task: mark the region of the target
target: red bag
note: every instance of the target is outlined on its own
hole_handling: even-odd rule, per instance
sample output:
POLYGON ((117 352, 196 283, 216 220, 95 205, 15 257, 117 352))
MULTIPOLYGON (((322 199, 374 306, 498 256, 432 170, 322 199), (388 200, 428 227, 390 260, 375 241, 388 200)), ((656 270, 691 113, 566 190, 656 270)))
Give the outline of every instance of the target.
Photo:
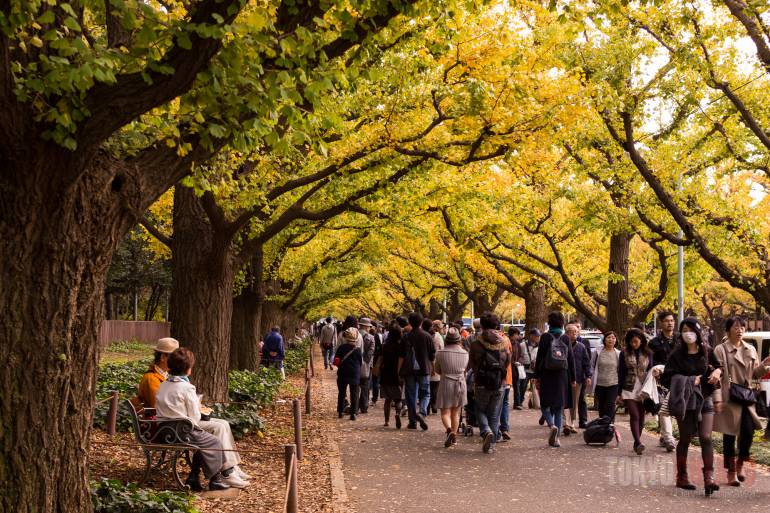
POLYGON ((341 358, 339 357, 335 357, 333 361, 333 365, 337 367, 339 367, 341 363, 341 358))

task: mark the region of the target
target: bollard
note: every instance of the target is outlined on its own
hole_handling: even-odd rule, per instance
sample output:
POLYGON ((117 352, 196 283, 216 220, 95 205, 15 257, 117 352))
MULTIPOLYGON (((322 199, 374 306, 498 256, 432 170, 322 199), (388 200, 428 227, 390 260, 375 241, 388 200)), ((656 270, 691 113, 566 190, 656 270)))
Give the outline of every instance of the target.
POLYGON ((305 414, 309 415, 311 412, 311 381, 309 377, 305 381, 306 386, 305 395, 305 414))
POLYGON ((303 457, 302 440, 302 430, 301 407, 300 400, 297 398, 292 401, 293 409, 295 438, 297 461, 301 461, 303 457))
POLYGON ((309 356, 309 363, 311 375, 313 377, 315 376, 314 369, 314 355, 313 357, 314 350, 314 346, 310 345, 309 356))
POLYGON ((118 391, 113 391, 107 416, 107 431, 108 435, 115 435, 116 431, 116 424, 117 414, 119 399, 119 395, 118 391))
POLYGON ((297 475, 298 463, 296 459, 296 449, 294 444, 286 444, 284 447, 285 471, 285 478, 287 485, 287 491, 285 501, 285 513, 298 513, 298 482, 297 475))

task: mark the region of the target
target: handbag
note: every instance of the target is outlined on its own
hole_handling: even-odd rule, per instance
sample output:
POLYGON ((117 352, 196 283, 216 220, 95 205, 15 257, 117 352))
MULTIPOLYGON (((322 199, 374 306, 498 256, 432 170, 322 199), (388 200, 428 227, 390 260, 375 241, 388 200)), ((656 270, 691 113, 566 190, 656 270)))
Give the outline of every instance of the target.
POLYGON ((522 380, 526 379, 526 372, 523 365, 519 363, 516 363, 515 365, 517 369, 518 375, 518 380, 522 380))
POLYGON ((333 365, 339 368, 344 361, 355 351, 355 347, 354 349, 349 351, 345 356, 341 358, 337 356, 336 355, 333 361, 333 365))
POLYGON ((742 406, 751 406, 756 404, 756 394, 754 390, 746 386, 733 382, 731 377, 730 368, 730 362, 726 352, 723 347, 725 354, 725 360, 726 364, 725 367, 729 383, 729 401, 733 402, 742 406))

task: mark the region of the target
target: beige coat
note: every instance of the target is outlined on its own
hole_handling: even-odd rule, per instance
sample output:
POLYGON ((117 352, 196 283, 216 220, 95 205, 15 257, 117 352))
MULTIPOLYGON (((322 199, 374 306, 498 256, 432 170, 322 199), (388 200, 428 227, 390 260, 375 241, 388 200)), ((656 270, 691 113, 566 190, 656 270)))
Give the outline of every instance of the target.
MULTIPOLYGON (((755 348, 744 341, 738 349, 727 340, 717 346, 714 350, 715 355, 721 364, 723 369, 721 380, 721 389, 714 392, 716 402, 718 401, 717 394, 721 394, 721 399, 724 403, 722 411, 715 416, 714 431, 735 436, 740 432, 741 405, 729 401, 729 392, 730 380, 738 384, 746 386, 752 386, 751 379, 758 379, 768 372, 768 368, 762 365, 755 348)), ((754 406, 748 407, 757 429, 762 428, 754 406)))

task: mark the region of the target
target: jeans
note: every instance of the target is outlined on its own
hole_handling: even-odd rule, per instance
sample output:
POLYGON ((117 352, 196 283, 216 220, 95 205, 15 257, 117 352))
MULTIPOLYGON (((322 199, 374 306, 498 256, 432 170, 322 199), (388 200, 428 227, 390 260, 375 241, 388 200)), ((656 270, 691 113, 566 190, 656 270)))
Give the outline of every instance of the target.
POLYGON ((407 376, 405 379, 405 399, 407 404, 409 424, 414 424, 417 422, 418 406, 418 398, 419 400, 419 414, 423 417, 427 415, 427 410, 430 398, 430 393, 429 376, 407 376))
POLYGON ((338 414, 342 414, 344 410, 346 394, 346 389, 349 388, 350 392, 350 415, 352 416, 356 414, 358 405, 359 389, 359 384, 345 383, 339 379, 337 380, 338 392, 338 397, 337 410, 338 414))
POLYGON ((560 433, 561 432, 563 419, 562 416, 562 407, 550 407, 542 406, 541 409, 542 415, 546 422, 549 427, 556 427, 560 433))
POLYGON ((750 453, 753 440, 753 434, 755 429, 754 422, 746 406, 742 407, 739 431, 738 436, 725 434, 723 436, 723 451, 725 459, 738 456, 737 457, 743 460, 748 460, 750 457, 750 453), (738 452, 736 456, 736 440, 737 439, 738 452))
POLYGON ((334 352, 333 347, 326 349, 322 347, 322 351, 324 363, 324 369, 328 369, 333 359, 333 354, 334 352))
MULTIPOLYGON (((500 408, 504 393, 502 389, 490 391, 482 387, 475 387, 474 391, 475 397, 477 422, 480 430, 480 434, 483 438, 487 433, 497 433, 499 429, 500 419, 500 408)), ((496 442, 495 437, 493 437, 493 444, 496 442)))
POLYGON ((598 410, 599 417, 608 416, 614 424, 616 408, 615 404, 618 394, 619 385, 609 386, 604 386, 596 385, 594 395, 598 410))
POLYGON ((500 437, 502 432, 509 432, 510 400, 510 395, 513 390, 511 386, 507 386, 503 389, 502 400, 500 401, 499 428, 496 432, 497 436, 500 437))

